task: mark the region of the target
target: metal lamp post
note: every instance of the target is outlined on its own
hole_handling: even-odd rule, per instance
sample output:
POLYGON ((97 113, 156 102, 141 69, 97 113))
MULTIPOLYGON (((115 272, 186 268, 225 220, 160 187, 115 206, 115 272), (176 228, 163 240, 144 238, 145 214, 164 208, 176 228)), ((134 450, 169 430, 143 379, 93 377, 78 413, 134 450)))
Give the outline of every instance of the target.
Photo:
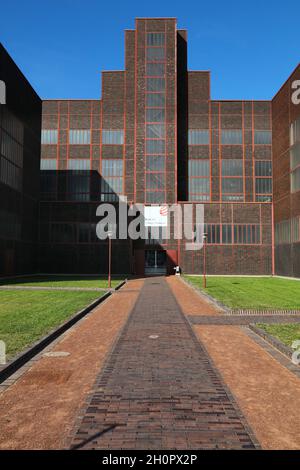
POLYGON ((206 247, 207 237, 207 233, 204 233, 203 236, 203 288, 206 289, 206 247))
POLYGON ((112 240, 113 232, 114 231, 110 230, 107 232, 108 240, 108 287, 110 290, 111 286, 111 270, 112 258, 111 254, 112 250, 112 240))

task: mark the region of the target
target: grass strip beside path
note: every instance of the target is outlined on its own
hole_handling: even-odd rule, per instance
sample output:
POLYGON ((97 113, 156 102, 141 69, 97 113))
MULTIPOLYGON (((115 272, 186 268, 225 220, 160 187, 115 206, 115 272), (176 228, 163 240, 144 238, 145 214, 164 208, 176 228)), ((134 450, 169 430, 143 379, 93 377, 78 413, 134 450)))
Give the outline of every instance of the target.
POLYGON ((267 277, 216 277, 212 276, 207 277, 207 288, 204 290, 202 286, 202 276, 192 276, 186 275, 185 278, 194 286, 207 293, 230 308, 253 309, 300 309, 300 281, 287 279, 267 277))
POLYGON ((82 309, 96 299, 105 294, 105 293, 86 291, 71 292, 67 291, 10 291, 1 290, 0 293, 0 339, 6 343, 6 351, 9 359, 48 333, 55 327, 61 324, 78 311, 82 309))
MULTIPOLYGON (((0 285, 12 285, 34 287, 64 287, 97 288, 108 288, 108 282, 107 278, 91 276, 84 277, 82 276, 29 276, 24 278, 25 277, 6 279, 1 281, 0 285)), ((114 288, 124 279, 112 279, 111 284, 112 288, 114 288)))
POLYGON ((272 325, 266 324, 257 324, 256 326, 262 329, 269 334, 275 337, 287 346, 291 347, 293 342, 300 339, 300 324, 276 324, 272 325))

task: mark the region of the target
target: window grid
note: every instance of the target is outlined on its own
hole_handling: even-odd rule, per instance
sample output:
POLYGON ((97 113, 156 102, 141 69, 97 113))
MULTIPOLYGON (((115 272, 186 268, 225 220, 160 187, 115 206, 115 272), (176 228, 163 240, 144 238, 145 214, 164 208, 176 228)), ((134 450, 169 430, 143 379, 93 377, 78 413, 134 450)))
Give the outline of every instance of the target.
POLYGON ((165 33, 154 33, 148 32, 145 49, 145 58, 146 72, 145 79, 146 83, 145 100, 145 195, 145 202, 150 203, 164 203, 166 199, 166 104, 166 58, 165 33))
POLYGON ((243 165, 243 159, 222 159, 221 162, 221 201, 244 201, 244 188, 243 165))
POLYGON ((204 224, 204 230, 207 234, 207 244, 218 245, 254 245, 261 244, 260 224, 204 224))
POLYGON ((290 130, 290 185, 292 193, 300 191, 300 117, 298 119, 291 123, 290 130))
POLYGON ((69 129, 69 144, 72 145, 90 145, 91 141, 91 131, 88 129, 69 129))
POLYGON ((210 159, 190 159, 188 163, 189 167, 189 178, 188 183, 189 201, 210 201, 210 159))

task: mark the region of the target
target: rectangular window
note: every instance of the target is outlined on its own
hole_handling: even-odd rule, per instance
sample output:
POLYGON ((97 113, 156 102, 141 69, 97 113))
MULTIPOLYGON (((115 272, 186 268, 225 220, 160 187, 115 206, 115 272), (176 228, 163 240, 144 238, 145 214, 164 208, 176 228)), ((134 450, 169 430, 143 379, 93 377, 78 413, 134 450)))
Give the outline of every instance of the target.
POLYGON ((290 144, 293 145, 299 142, 300 142, 300 118, 296 119, 291 125, 290 132, 290 144))
POLYGON ((149 154, 161 154, 165 152, 165 140, 146 140, 146 152, 149 154))
POLYGON ((221 133, 221 143, 224 145, 231 145, 242 144, 243 141, 242 130, 222 130, 221 133))
POLYGON ((163 63, 148 63, 146 66, 146 75, 152 77, 163 77, 165 74, 165 64, 163 63))
POLYGON ((300 166, 300 142, 298 143, 296 143, 290 150, 290 169, 293 170, 297 167, 300 166))
POLYGON ((68 170, 90 170, 91 168, 90 160, 88 159, 69 159, 67 164, 68 168, 68 170))
POLYGON ((56 170, 57 168, 57 163, 56 159, 41 159, 40 164, 40 169, 43 170, 56 170))
POLYGON ((146 98, 146 106, 149 107, 164 107, 165 105, 165 94, 163 93, 147 93, 146 98))
POLYGON ((22 168, 23 164, 23 146, 17 142, 17 141, 4 131, 2 131, 1 148, 1 154, 17 166, 22 168))
POLYGON ((102 132, 102 143, 104 144, 123 145, 124 143, 124 131, 122 130, 109 130, 103 129, 102 132))
POLYGON ((164 91, 165 87, 165 79, 163 78, 147 78, 146 81, 146 90, 152 92, 160 91, 164 91))
POLYGON ((227 177, 229 178, 222 178, 222 200, 227 201, 243 200, 243 195, 242 197, 243 189, 243 179, 241 178, 233 178, 227 177))
MULTIPOLYGON (((102 179, 101 186, 101 190, 102 194, 113 194, 118 195, 122 193, 123 191, 123 178, 121 177, 107 177, 104 179, 102 179)), ((101 199, 103 200, 114 200, 109 198, 107 199, 105 197, 101 199)))
POLYGON ((165 192, 163 191, 156 191, 154 192, 150 191, 146 191, 146 202, 149 203, 155 204, 164 203, 165 201, 165 192))
POLYGON ((222 176, 243 176, 243 160, 237 159, 223 159, 222 162, 222 176))
POLYGON ((41 135, 41 143, 45 145, 46 144, 57 144, 58 142, 58 131, 56 130, 47 129, 43 129, 41 135))
POLYGON ((146 127, 146 137, 149 138, 159 139, 165 137, 165 124, 147 124, 146 127))
POLYGON ((18 191, 21 191, 22 187, 22 170, 3 157, 1 158, 0 171, 0 181, 10 187, 18 191))
POLYGON ((165 169, 165 157, 162 155, 159 156, 155 155, 147 155, 146 158, 146 171, 159 172, 163 172, 165 169))
POLYGON ((147 47, 146 52, 146 57, 148 62, 156 62, 156 61, 160 62, 165 60, 165 48, 163 47, 147 47))
POLYGON ((209 176, 210 174, 210 164, 209 160, 189 160, 188 165, 189 163, 189 176, 202 177, 209 176))
POLYGON ((165 110, 163 109, 147 109, 146 114, 146 118, 147 122, 164 122, 165 120, 165 110))
POLYGON ((255 176, 259 177, 266 176, 271 177, 272 175, 272 165, 271 161, 256 161, 255 164, 255 176))
POLYGON ((223 224, 222 227, 222 244, 232 244, 232 225, 227 224, 223 224))
POLYGON ((291 190, 292 192, 296 192, 300 190, 300 167, 297 167, 291 174, 291 190))
POLYGON ((156 33, 147 33, 147 46, 160 46, 165 44, 165 33, 160 33, 154 32, 156 33))
POLYGON ((102 170, 101 172, 102 176, 113 176, 111 177, 123 176, 123 160, 119 159, 103 159, 102 162, 102 170))
MULTIPOLYGON (((208 196, 209 196, 210 189, 210 185, 209 178, 190 178, 189 181, 189 190, 190 200, 194 200, 194 196, 198 194, 204 194, 208 196)), ((206 198, 203 200, 207 200, 206 198)))
POLYGON ((262 144, 268 144, 268 145, 272 144, 272 133, 271 131, 267 131, 255 130, 254 133, 254 143, 257 144, 261 145, 262 144))
POLYGON ((165 175, 162 173, 146 173, 146 189, 149 190, 164 190, 165 188, 165 175))
POLYGON ((205 145, 209 144, 209 130, 204 130, 194 129, 188 131, 188 141, 189 145, 205 145))
POLYGON ((220 225, 218 224, 204 224, 204 230, 206 234, 207 232, 207 243, 210 244, 220 244, 220 225))
POLYGON ((260 226, 258 225, 234 225, 234 243, 237 244, 259 244, 260 242, 260 226))
POLYGON ((271 194, 272 192, 272 179, 270 178, 256 178, 255 184, 256 188, 256 193, 259 194, 271 194))
POLYGON ((71 129, 73 130, 69 130, 69 144, 74 145, 86 145, 90 144, 91 141, 90 130, 71 129))

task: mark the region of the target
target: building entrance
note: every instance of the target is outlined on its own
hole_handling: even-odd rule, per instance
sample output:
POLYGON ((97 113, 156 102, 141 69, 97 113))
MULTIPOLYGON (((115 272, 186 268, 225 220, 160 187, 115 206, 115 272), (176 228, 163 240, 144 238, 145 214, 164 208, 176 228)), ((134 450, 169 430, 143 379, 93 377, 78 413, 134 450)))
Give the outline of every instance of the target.
POLYGON ((166 255, 166 251, 162 250, 146 250, 145 253, 145 275, 166 275, 167 271, 166 255))

